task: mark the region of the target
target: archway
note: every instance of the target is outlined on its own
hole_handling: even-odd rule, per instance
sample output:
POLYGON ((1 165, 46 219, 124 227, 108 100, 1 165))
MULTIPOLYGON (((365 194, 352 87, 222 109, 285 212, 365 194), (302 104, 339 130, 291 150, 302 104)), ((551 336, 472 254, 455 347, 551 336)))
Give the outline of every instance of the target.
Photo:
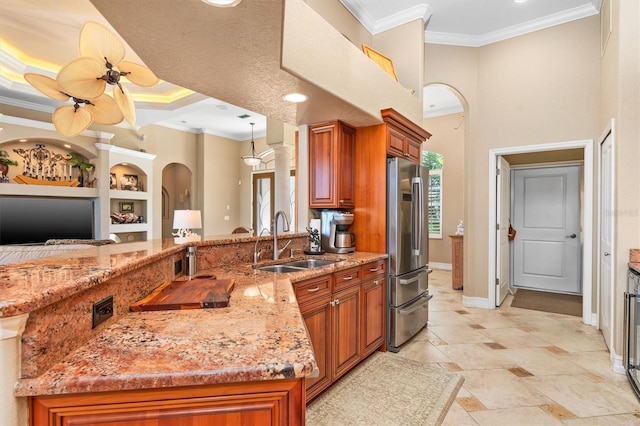
POLYGON ((432 137, 423 144, 423 166, 430 168, 430 200, 429 223, 430 233, 429 250, 430 266, 440 269, 453 270, 452 240, 449 236, 456 233, 459 221, 464 219, 464 187, 466 131, 466 113, 468 109, 467 103, 463 96, 453 87, 442 83, 429 83, 423 89, 423 127, 432 133, 432 137), (433 167, 433 161, 428 160, 441 156, 442 160, 439 169, 433 167))
POLYGON ((162 238, 172 238, 173 213, 175 210, 192 209, 194 206, 194 200, 192 199, 193 189, 192 187, 193 177, 191 170, 183 164, 177 163, 171 163, 163 168, 162 175, 162 238))

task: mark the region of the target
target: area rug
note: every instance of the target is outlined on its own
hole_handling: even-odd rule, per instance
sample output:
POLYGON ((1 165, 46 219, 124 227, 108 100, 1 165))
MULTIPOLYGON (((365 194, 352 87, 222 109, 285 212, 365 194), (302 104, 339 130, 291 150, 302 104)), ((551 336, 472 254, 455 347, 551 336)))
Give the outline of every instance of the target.
POLYGON ((307 406, 306 422, 308 426, 381 425, 441 425, 464 380, 463 377, 446 371, 436 365, 425 364, 390 353, 376 352, 333 385, 307 406))
POLYGON ((522 289, 518 289, 512 301, 511 306, 521 308, 569 315, 578 316, 582 316, 582 296, 530 290, 522 289))

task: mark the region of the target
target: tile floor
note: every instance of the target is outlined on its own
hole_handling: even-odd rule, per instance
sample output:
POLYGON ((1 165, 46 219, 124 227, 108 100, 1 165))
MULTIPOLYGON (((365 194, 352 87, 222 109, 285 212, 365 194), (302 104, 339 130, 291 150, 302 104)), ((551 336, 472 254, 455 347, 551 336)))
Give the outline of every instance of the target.
POLYGON ((555 314, 510 307, 511 295, 497 310, 466 308, 462 305, 462 292, 451 289, 451 271, 435 270, 430 277, 430 289, 434 296, 430 303, 430 325, 402 347, 398 354, 428 363, 438 363, 441 367, 465 376, 464 384, 446 417, 444 425, 460 426, 465 425, 640 425, 640 403, 633 394, 625 375, 612 372, 609 353, 599 331, 582 323, 579 317, 555 314))

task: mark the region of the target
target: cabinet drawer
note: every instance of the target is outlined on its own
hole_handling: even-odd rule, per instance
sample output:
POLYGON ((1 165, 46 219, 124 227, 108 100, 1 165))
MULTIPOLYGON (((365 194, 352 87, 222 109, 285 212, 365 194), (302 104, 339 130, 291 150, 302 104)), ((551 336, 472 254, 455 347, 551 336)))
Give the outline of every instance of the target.
POLYGON ((385 273, 386 269, 386 260, 379 260, 379 261, 368 263, 362 266, 362 281, 368 281, 374 277, 385 273))
POLYGON ((311 301, 331 294, 331 275, 327 275, 325 276, 319 277, 299 282, 293 284, 297 300, 299 304, 311 301))
POLYGON ((359 284, 361 282, 360 267, 355 267, 334 273, 334 291, 340 290, 346 288, 359 284))

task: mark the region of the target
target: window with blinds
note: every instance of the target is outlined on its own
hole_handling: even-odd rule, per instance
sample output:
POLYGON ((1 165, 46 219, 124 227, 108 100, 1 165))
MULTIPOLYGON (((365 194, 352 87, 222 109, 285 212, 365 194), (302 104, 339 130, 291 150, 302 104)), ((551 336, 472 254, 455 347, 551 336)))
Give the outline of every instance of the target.
POLYGON ((429 171, 428 196, 429 201, 428 208, 428 220, 429 238, 442 238, 442 169, 429 171))

